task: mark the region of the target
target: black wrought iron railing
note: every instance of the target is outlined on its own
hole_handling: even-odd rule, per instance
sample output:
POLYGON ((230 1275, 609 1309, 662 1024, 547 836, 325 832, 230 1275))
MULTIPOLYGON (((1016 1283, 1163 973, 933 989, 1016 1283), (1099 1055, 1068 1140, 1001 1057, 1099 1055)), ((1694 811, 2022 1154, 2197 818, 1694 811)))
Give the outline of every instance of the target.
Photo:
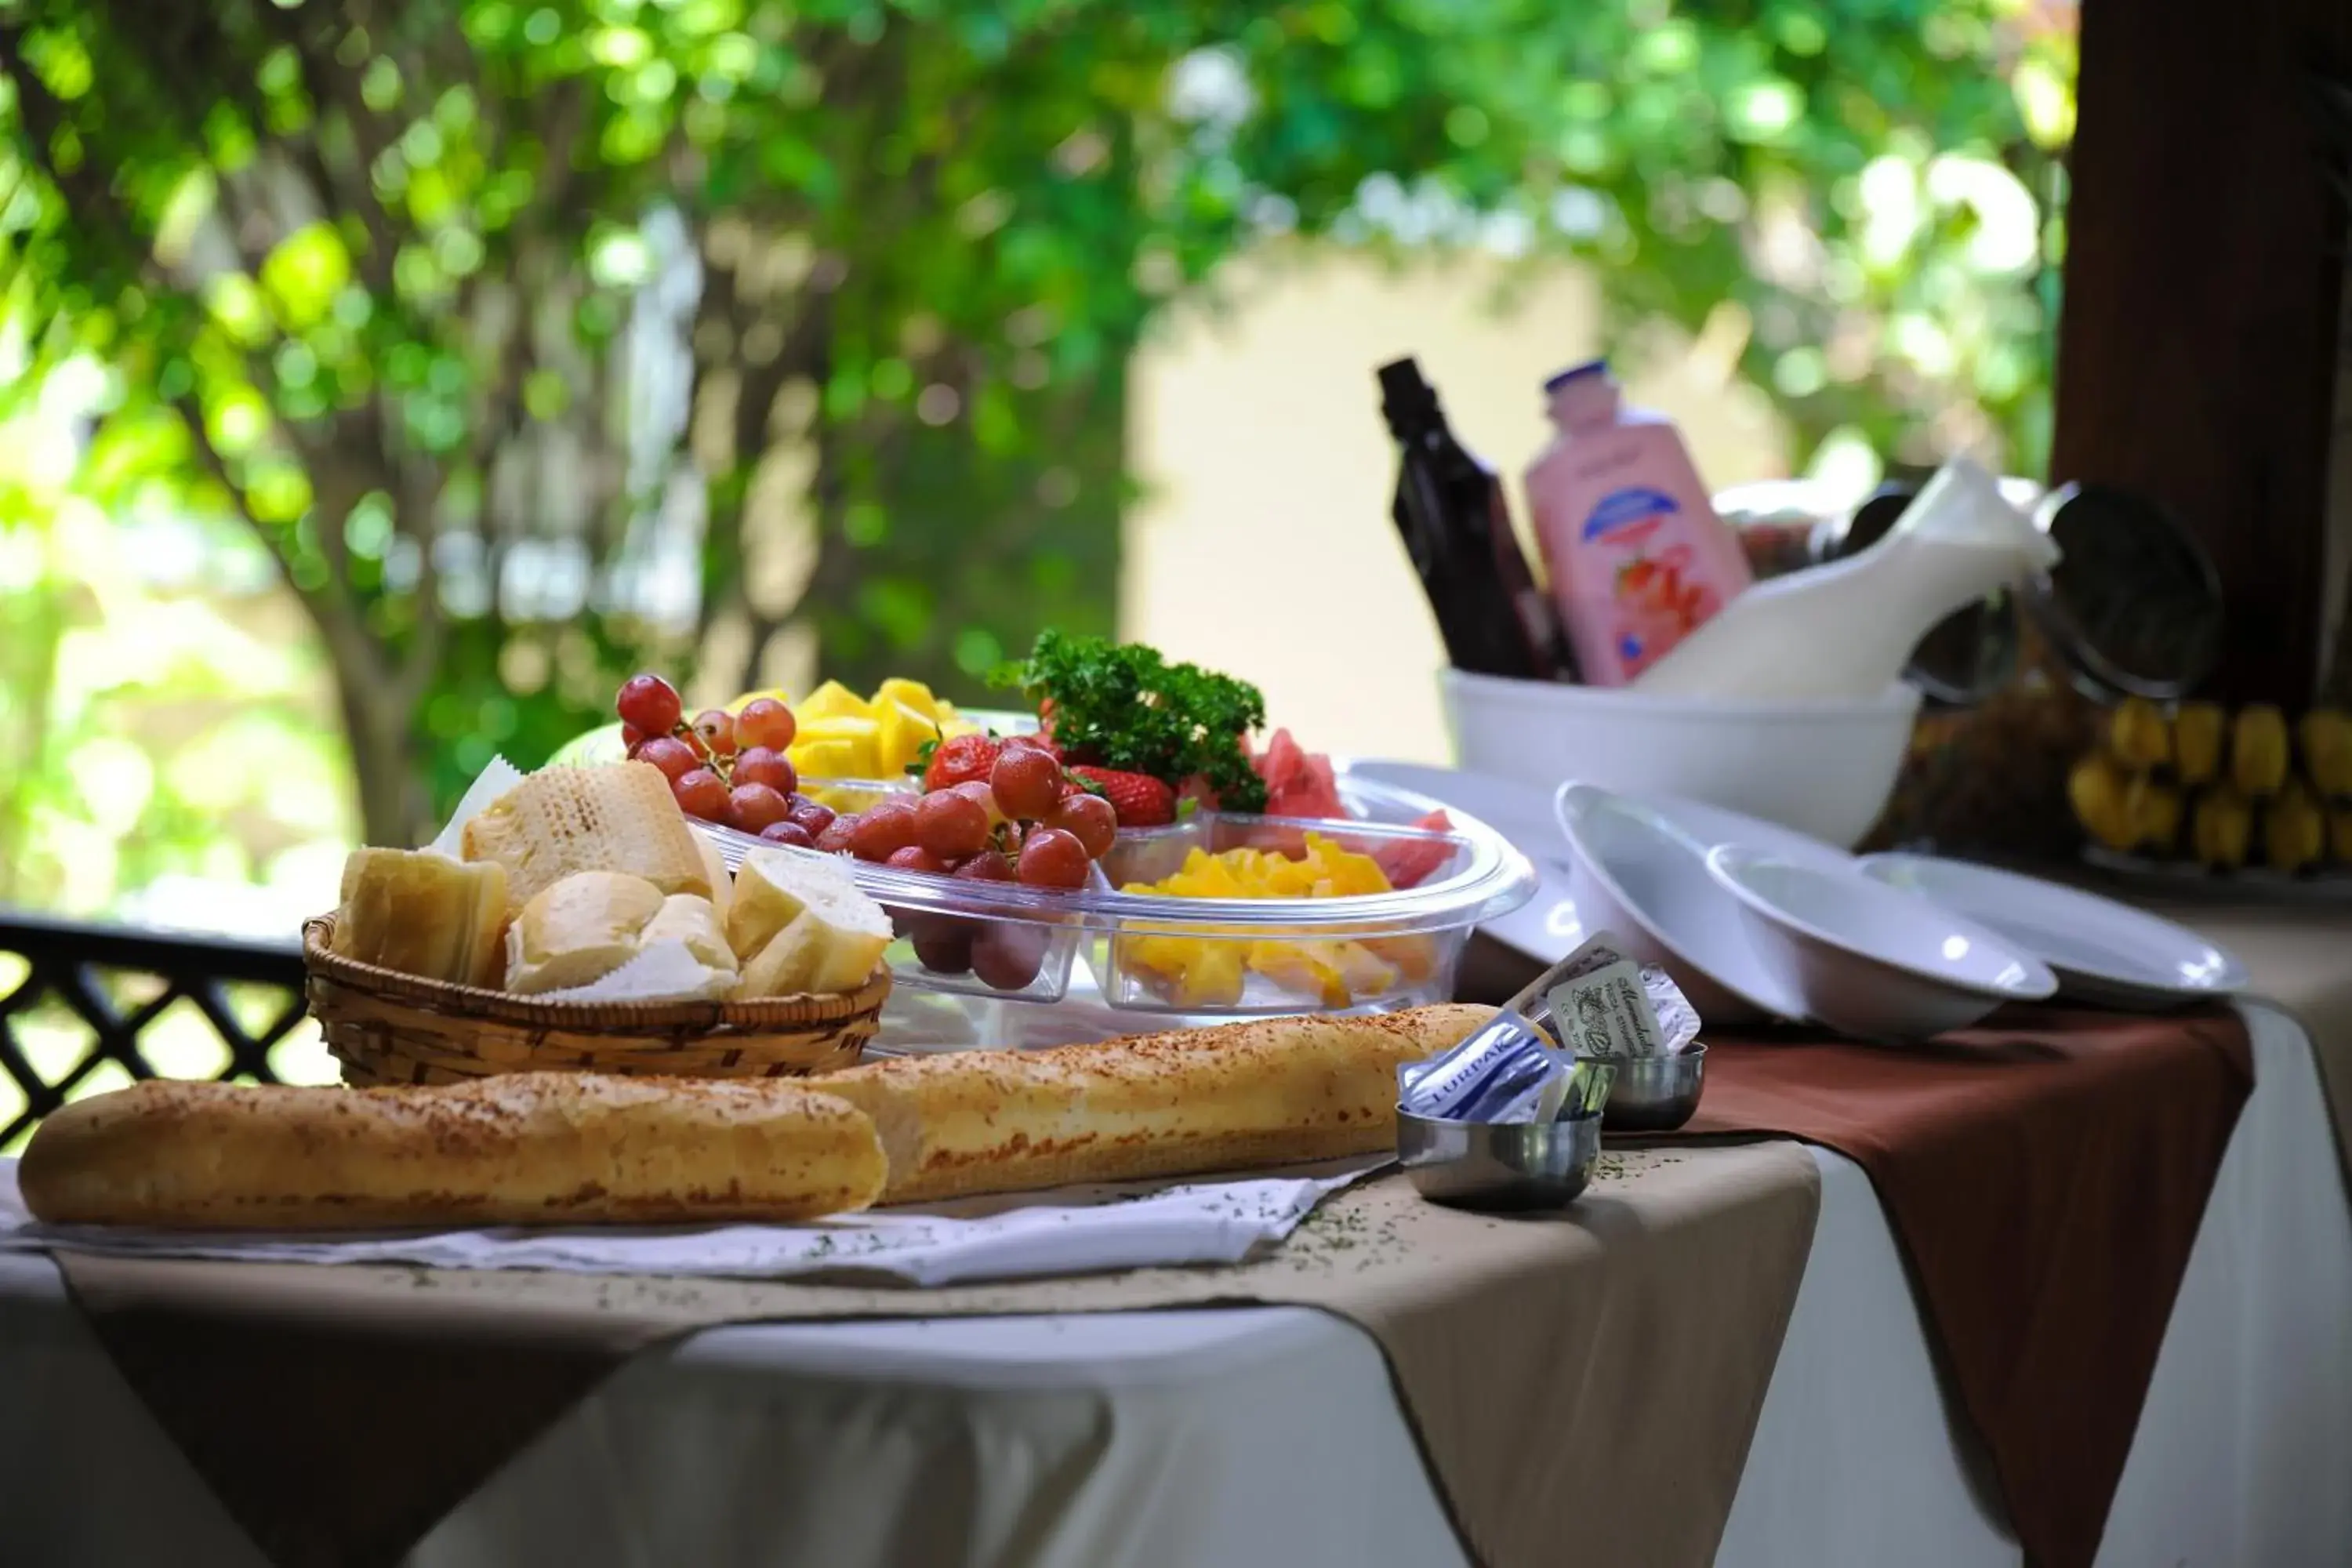
POLYGON ((64 920, 0 908, 0 1150, 6 1150, 42 1119, 79 1092, 130 1079, 166 1076, 279 1081, 278 1053, 288 1046, 304 1019, 303 966, 298 946, 155 931, 64 920))

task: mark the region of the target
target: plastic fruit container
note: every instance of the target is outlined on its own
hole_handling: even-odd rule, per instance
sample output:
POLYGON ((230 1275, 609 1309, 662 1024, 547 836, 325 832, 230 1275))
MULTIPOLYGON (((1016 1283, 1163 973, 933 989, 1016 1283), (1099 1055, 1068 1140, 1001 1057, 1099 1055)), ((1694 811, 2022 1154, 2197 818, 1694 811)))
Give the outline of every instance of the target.
POLYGON ((1105 1004, 1124 1012, 1225 1016, 1394 1008, 1447 999, 1471 926, 1517 906, 1527 892, 1514 872, 1525 863, 1469 834, 1368 821, 1312 821, 1205 811, 1173 828, 1121 837, 1103 866, 1116 886, 1160 882, 1180 870, 1196 850, 1213 858, 1247 849, 1296 862, 1320 847, 1383 863, 1384 869, 1412 863, 1412 885, 1385 891, 1317 898, 1200 898, 1166 894, 1130 894, 1128 912, 1088 952, 1105 1004))
MULTIPOLYGON (((1473 927, 1517 908, 1531 894, 1535 876, 1526 858, 1491 829, 1464 818, 1454 831, 1431 832, 1411 825, 1436 806, 1422 796, 1365 779, 1342 777, 1340 797, 1356 817, 1344 821, 1284 819, 1205 810, 1170 828, 1122 833, 1088 888, 1069 891, 954 879, 851 860, 853 879, 888 911, 899 933, 887 953, 896 986, 976 998, 1041 1003, 1061 1002, 1082 955, 1103 1004, 1118 1011, 1198 1018, 1324 1011, 1391 1009, 1449 998, 1463 948, 1473 927), (1332 898, 1210 899, 1121 892, 1117 884, 1160 879, 1181 866, 1189 852, 1247 847, 1296 855, 1312 834, 1353 853, 1419 858, 1425 874, 1409 889, 1332 898)), ((740 833, 697 825, 734 850, 757 844, 740 833)))

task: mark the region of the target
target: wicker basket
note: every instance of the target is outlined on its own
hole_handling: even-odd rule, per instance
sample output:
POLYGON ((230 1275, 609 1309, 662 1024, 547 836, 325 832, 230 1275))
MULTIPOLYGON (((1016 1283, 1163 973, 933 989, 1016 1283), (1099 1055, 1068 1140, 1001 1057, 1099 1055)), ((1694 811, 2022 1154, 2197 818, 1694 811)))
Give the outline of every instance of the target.
POLYGON ((595 1071, 635 1076, 775 1077, 804 1075, 855 1065, 874 1033, 892 982, 885 966, 856 993, 723 1002, 656 1003, 551 1003, 401 974, 331 952, 333 915, 313 919, 303 928, 308 1002, 348 1082, 356 1086, 446 1083, 504 1073, 543 1070, 595 1071))

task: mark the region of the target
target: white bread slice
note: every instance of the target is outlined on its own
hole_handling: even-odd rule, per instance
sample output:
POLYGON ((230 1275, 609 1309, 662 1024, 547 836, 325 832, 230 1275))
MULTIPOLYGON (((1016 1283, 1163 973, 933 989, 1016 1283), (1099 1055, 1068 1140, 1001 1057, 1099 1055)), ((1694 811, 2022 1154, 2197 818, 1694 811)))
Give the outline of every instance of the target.
POLYGON ((664 910, 662 891, 643 878, 610 871, 588 871, 567 877, 531 899, 509 930, 505 988, 511 993, 530 994, 583 986, 620 967, 641 949, 643 930, 664 910))
POLYGON ((651 882, 664 894, 685 892, 709 898, 713 891, 705 861, 664 776, 648 763, 630 762, 604 766, 548 768, 531 775, 466 825, 462 837, 467 861, 497 861, 507 868, 509 907, 516 910, 562 879, 585 871, 622 871, 651 882))
POLYGON ((882 958, 893 934, 887 915, 829 859, 774 849, 753 851, 740 868, 727 928, 728 939, 743 964, 739 997, 851 992, 865 983, 882 958))
POLYGON ((681 942, 700 964, 732 975, 737 973, 738 963, 721 931, 711 901, 690 894, 675 894, 665 900, 659 910, 639 933, 639 947, 649 947, 658 942, 668 941, 681 942))
POLYGON ((703 861, 706 876, 710 887, 709 897, 719 928, 723 931, 732 896, 732 879, 718 845, 710 837, 689 827, 689 835, 703 861))
POLYGON ((341 885, 341 902, 330 947, 337 954, 420 978, 496 988, 503 967, 501 941, 507 916, 508 883, 504 868, 498 863, 467 864, 431 852, 362 847, 348 857, 341 885))

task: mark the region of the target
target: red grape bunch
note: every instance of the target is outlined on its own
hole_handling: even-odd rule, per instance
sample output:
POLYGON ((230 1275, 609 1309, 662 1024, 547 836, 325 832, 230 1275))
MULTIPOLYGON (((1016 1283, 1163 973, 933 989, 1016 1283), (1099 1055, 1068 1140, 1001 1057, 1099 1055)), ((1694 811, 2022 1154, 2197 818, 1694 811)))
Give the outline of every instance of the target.
MULTIPOLYGON (((1094 862, 1110 849, 1118 826, 1110 805, 1066 775, 1059 761, 1041 744, 1017 737, 1003 743, 987 740, 989 764, 950 778, 935 769, 926 776, 933 787, 919 797, 890 796, 862 812, 838 817, 815 846, 892 868, 971 880, 1012 882, 1043 889, 1074 890, 1087 884, 1094 862)), ((899 915, 920 962, 935 973, 972 973, 995 990, 1020 991, 1036 980, 1051 934, 1045 924, 908 912, 899 915)), ((953 757, 960 741, 984 739, 961 736, 941 747, 940 755, 953 757)))
POLYGON ((702 711, 686 723, 678 691, 660 676, 646 673, 634 676, 620 688, 616 702, 629 757, 655 765, 669 781, 673 794, 687 815, 782 843, 810 848, 835 819, 835 812, 798 793, 796 773, 785 753, 797 731, 790 708, 772 698, 757 698, 734 715, 718 708, 702 711))

